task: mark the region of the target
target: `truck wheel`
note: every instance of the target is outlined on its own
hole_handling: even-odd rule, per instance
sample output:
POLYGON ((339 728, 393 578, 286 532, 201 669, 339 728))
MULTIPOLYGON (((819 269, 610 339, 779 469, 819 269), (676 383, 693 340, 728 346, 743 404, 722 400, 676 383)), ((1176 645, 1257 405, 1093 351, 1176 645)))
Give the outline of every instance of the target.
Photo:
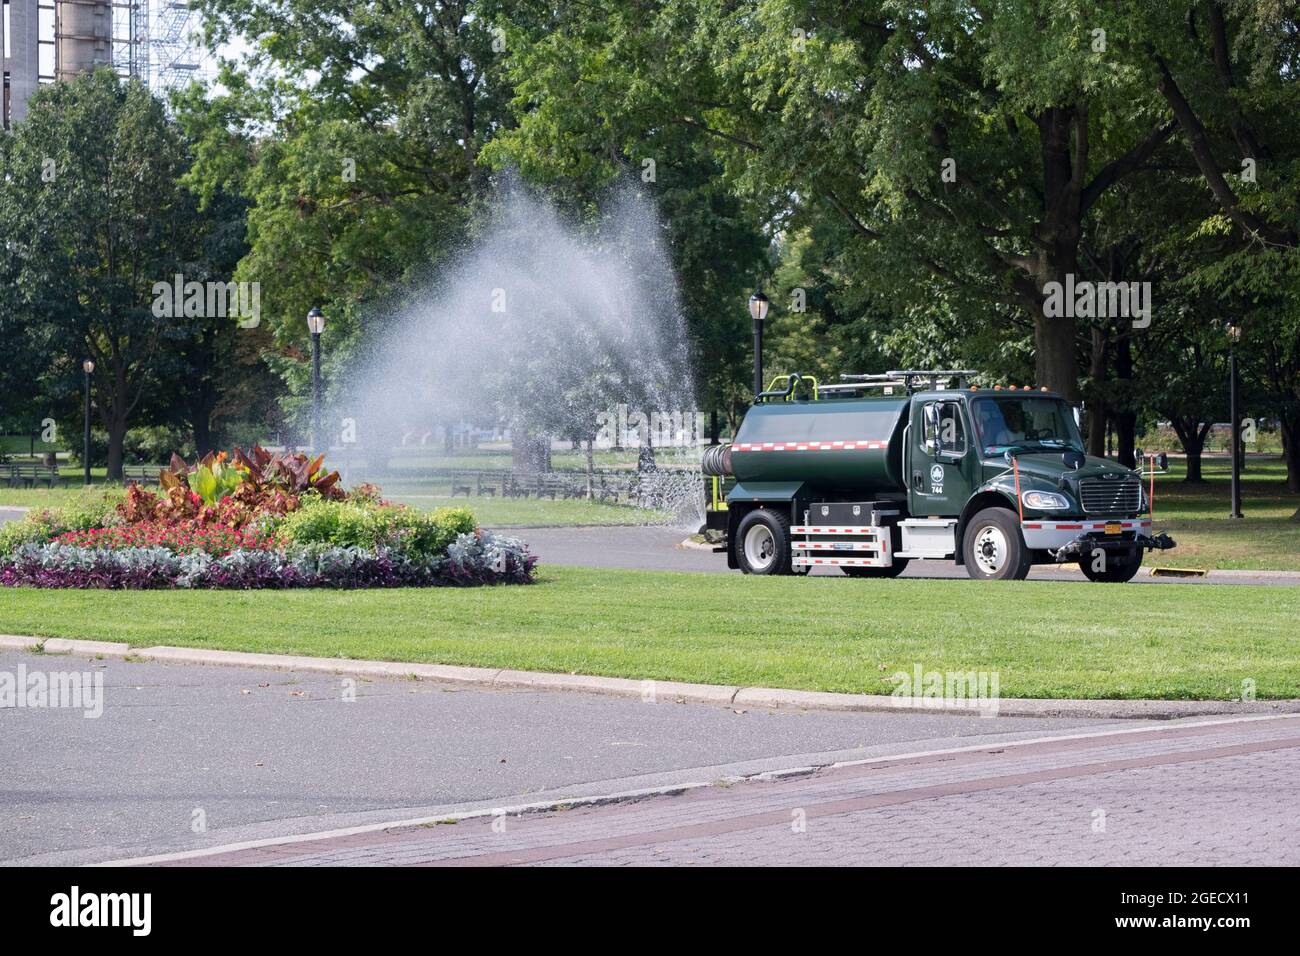
POLYGON ((742 519, 737 530, 735 547, 737 563, 746 574, 785 574, 791 572, 791 548, 788 518, 776 511, 760 508, 751 512, 742 519))
POLYGON ((1027 576, 1031 563, 1031 556, 1024 542, 1015 513, 1003 508, 993 507, 977 513, 967 526, 963 538, 963 553, 966 569, 971 578, 981 580, 1021 580, 1027 576))
POLYGON ((899 576, 906 568, 910 559, 906 558, 894 558, 892 565, 888 567, 842 566, 841 570, 848 576, 858 578, 893 578, 899 576))
POLYGON ((1135 548, 1126 555, 1107 556, 1104 570, 1099 571, 1093 570, 1091 558, 1085 558, 1079 562, 1080 569, 1090 581, 1108 583, 1124 583, 1130 581, 1138 572, 1142 564, 1143 556, 1141 549, 1135 548))

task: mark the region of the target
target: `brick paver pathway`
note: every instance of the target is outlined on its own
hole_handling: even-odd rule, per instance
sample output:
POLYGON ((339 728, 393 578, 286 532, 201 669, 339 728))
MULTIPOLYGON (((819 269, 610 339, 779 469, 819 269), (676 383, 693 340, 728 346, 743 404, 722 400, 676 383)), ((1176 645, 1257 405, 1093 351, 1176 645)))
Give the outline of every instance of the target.
POLYGON ((1300 864, 1300 717, 1202 726, 1176 725, 1128 734, 1042 742, 896 760, 882 760, 780 780, 754 780, 627 803, 483 819, 269 846, 179 861, 183 865, 815 865, 1023 865, 1300 864))

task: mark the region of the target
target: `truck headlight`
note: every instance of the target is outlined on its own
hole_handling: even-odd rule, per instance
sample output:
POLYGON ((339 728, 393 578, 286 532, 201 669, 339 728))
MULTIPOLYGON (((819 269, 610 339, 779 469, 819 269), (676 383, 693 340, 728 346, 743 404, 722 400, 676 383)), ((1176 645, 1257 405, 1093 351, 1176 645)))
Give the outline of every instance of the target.
POLYGON ((1038 510, 1062 510, 1070 507, 1069 501, 1062 495, 1050 492, 1038 491, 1028 491, 1022 495, 1023 504, 1027 507, 1038 510))

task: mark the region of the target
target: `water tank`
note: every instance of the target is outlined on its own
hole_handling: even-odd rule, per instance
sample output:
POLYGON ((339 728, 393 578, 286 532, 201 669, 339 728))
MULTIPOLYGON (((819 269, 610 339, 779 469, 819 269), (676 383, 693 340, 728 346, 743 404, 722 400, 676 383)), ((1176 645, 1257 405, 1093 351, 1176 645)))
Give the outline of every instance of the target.
POLYGON ((111 65, 113 12, 110 0, 57 0, 56 17, 56 49, 57 77, 61 80, 69 79, 79 73, 88 72, 99 66, 111 65))
POLYGON ((738 481, 801 481, 822 489, 840 489, 867 497, 878 494, 902 491, 906 488, 902 475, 902 436, 911 399, 903 395, 859 399, 804 402, 772 402, 755 405, 748 411, 730 447, 731 469, 738 481))

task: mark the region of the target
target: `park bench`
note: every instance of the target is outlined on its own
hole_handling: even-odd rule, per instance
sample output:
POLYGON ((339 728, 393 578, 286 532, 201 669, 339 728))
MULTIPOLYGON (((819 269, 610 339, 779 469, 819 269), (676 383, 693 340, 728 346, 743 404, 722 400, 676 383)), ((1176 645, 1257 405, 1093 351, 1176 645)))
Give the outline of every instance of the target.
POLYGON ((63 479, 57 467, 35 462, 18 462, 9 464, 8 469, 10 487, 18 487, 21 483, 34 487, 40 482, 46 482, 50 488, 54 488, 56 482, 63 485, 63 479))
POLYGON ((451 477, 451 497, 455 497, 458 492, 463 494, 467 497, 471 495, 473 489, 470 483, 470 474, 453 474, 451 477))
POLYGON ((595 496, 601 503, 608 502, 619 503, 620 499, 628 494, 628 488, 630 480, 628 476, 614 473, 603 472, 598 475, 599 481, 594 490, 595 496))
POLYGON ((506 473, 502 471, 477 472, 476 488, 478 496, 495 496, 499 493, 504 494, 504 488, 506 481, 506 473))
POLYGON ((554 500, 558 498, 568 499, 579 497, 585 494, 585 484, 581 486, 567 476, 553 472, 536 474, 534 481, 535 496, 539 499, 545 496, 554 500))
POLYGON ((158 484, 160 471, 163 470, 163 466, 153 465, 123 465, 123 483, 135 482, 139 484, 158 484))

